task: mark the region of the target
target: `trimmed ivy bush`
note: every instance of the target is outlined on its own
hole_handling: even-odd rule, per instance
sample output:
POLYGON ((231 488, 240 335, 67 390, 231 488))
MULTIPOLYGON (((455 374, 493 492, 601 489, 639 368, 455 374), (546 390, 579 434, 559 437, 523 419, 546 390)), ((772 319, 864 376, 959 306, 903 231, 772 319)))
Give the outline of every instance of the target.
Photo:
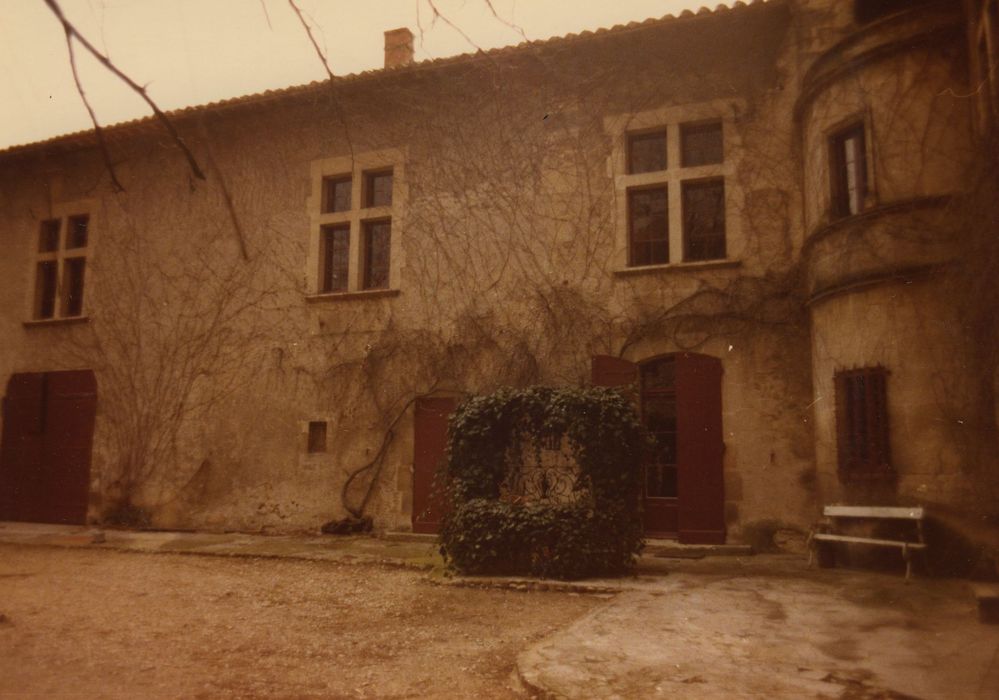
POLYGON ((601 388, 559 388, 533 387, 519 390, 503 389, 490 395, 472 398, 460 405, 450 419, 448 457, 442 471, 452 507, 443 518, 440 538, 442 555, 453 569, 466 574, 521 574, 568 579, 630 572, 643 543, 640 503, 640 458, 650 439, 630 402, 616 390, 601 388), (501 499, 501 486, 514 468, 523 445, 531 446, 539 454, 543 441, 566 441, 578 466, 571 503, 501 499))

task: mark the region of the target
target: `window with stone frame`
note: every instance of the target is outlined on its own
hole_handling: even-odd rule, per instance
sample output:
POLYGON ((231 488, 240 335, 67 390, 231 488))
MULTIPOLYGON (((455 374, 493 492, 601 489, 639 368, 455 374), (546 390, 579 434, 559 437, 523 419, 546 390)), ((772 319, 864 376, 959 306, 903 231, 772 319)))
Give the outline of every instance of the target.
POLYGON ((40 321, 84 317, 84 290, 87 258, 90 241, 90 217, 86 212, 43 220, 39 225, 37 242, 31 319, 40 321))
POLYGON ((857 122, 834 133, 829 137, 831 201, 830 212, 833 219, 859 214, 864 209, 867 192, 867 165, 865 128, 863 122, 857 122))
POLYGON ((722 120, 711 119, 668 124, 625 134, 625 194, 627 225, 627 267, 638 267, 664 265, 672 263, 722 260, 726 259, 726 206, 724 164, 724 131, 722 120), (675 143, 677 147, 671 150, 669 143, 675 143))
POLYGON ((387 161, 379 154, 362 154, 352 159, 342 158, 313 162, 313 172, 317 179, 318 208, 313 210, 314 234, 319 237, 309 256, 316 264, 310 275, 310 287, 315 295, 333 298, 339 295, 348 296, 355 292, 391 290, 396 165, 392 159, 387 161))
POLYGON ((873 479, 890 477, 894 474, 891 462, 889 436, 889 420, 887 402, 887 371, 884 367, 876 366, 837 372, 834 377, 835 392, 838 466, 841 480, 873 479))

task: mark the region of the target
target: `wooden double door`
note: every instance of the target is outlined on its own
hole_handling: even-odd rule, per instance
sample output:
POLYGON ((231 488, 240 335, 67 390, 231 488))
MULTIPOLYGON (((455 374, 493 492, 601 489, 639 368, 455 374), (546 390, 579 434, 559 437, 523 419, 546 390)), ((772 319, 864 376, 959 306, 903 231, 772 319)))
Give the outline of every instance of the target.
POLYGON ((725 543, 723 459, 724 448, 721 417, 721 362, 717 358, 693 353, 679 353, 652 359, 639 364, 608 356, 594 357, 592 365, 592 380, 595 385, 615 387, 635 386, 637 390, 634 396, 644 424, 655 439, 655 448, 643 461, 643 516, 646 535, 674 538, 684 543, 725 543))
POLYGON ((77 524, 85 523, 90 481, 90 467, 97 394, 96 380, 91 370, 13 374, 9 380, 3 402, 3 431, 0 443, 0 520, 77 524))

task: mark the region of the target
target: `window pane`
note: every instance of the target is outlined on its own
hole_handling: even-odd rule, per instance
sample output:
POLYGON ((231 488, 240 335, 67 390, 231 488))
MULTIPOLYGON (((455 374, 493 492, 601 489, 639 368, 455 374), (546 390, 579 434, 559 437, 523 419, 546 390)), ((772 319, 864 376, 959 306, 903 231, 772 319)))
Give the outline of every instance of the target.
POLYGON ((53 261, 39 262, 36 269, 35 308, 35 319, 41 319, 53 318, 55 309, 57 263, 53 261))
POLYGON ((52 252, 58 250, 59 246, 60 228, 61 221, 57 219, 41 221, 38 249, 39 252, 52 252))
POLYGON ((389 221, 381 221, 377 222, 369 222, 364 225, 364 262, 363 289, 378 289, 389 288, 389 272, 390 238, 391 225, 389 221))
POLYGON ((326 213, 349 211, 351 209, 352 183, 351 179, 348 175, 347 177, 324 178, 324 191, 323 195, 324 201, 323 212, 326 213))
POLYGON ((309 423, 308 440, 308 453, 321 453, 326 451, 327 437, 327 423, 324 421, 313 421, 309 423))
POLYGON ((382 172, 366 174, 366 207, 386 206, 390 206, 392 202, 393 175, 391 171, 384 171, 382 172))
POLYGON ((687 167, 719 163, 723 162, 723 131, 721 122, 686 125, 681 125, 682 165, 687 167))
POLYGON ((675 395, 671 394, 643 396, 643 402, 644 422, 649 431, 655 434, 676 431, 677 421, 675 395))
POLYGON ((856 125, 833 136, 830 142, 830 179, 832 190, 832 216, 847 216, 860 213, 863 209, 866 190, 866 157, 863 125, 856 125))
POLYGON ((634 173, 655 172, 665 170, 667 166, 667 145, 665 132, 656 132, 656 133, 628 135, 628 173, 634 173))
POLYGON ((348 284, 349 254, 349 243, 350 233, 349 226, 340 226, 336 227, 323 227, 321 256, 322 260, 322 280, 321 291, 326 292, 333 292, 346 291, 348 284))
POLYGON ((642 365, 642 391, 673 390, 675 381, 674 372, 675 365, 673 360, 669 358, 642 365))
POLYGON ((85 215, 68 217, 68 225, 66 247, 68 249, 85 248, 88 243, 89 216, 85 215))
POLYGON ((723 259, 726 255, 725 226, 725 203, 724 184, 722 180, 683 183, 682 198, 684 229, 684 259, 688 261, 723 259))
POLYGON ((634 266, 669 263, 668 242, 668 204, 667 189, 663 187, 652 189, 628 190, 628 205, 630 242, 630 265, 634 266))
POLYGON ((69 258, 64 261, 63 276, 61 315, 65 317, 78 316, 82 314, 84 286, 85 264, 85 258, 69 258))

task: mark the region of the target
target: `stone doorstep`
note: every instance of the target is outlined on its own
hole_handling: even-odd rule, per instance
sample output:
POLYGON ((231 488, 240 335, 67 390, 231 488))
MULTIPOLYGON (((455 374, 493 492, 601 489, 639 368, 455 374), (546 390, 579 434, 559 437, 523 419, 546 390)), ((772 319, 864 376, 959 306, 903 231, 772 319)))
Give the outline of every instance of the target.
POLYGON ((406 531, 384 531, 373 536, 389 541, 402 542, 409 542, 433 544, 437 542, 438 538, 437 534, 431 534, 417 533, 406 531))
MULTIPOLYGON (((649 538, 642 552, 642 556, 656 556, 684 558, 697 558, 705 556, 748 556, 753 554, 752 546, 743 544, 725 544, 721 545, 707 544, 682 544, 674 540, 649 538)), ((403 531, 385 531, 377 535, 380 539, 403 542, 416 542, 432 544, 437 542, 438 536, 434 534, 426 534, 403 531)))
POLYGON ((698 558, 706 556, 749 556, 753 554, 752 546, 743 544, 682 544, 674 540, 664 539, 651 539, 646 539, 646 543, 641 555, 668 558, 698 558))

